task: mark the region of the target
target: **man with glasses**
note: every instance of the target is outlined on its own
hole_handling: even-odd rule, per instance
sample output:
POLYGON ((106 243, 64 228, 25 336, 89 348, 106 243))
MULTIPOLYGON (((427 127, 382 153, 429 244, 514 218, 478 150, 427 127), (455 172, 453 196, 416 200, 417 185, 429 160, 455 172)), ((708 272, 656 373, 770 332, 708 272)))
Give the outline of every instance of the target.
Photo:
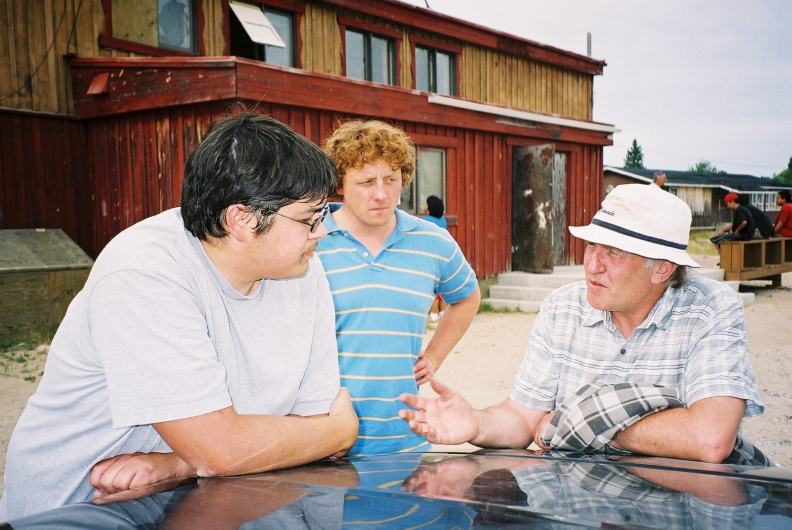
POLYGON ((292 466, 327 457, 344 455, 356 440, 358 422, 347 391, 340 388, 332 300, 324 271, 313 251, 326 232, 322 224, 328 196, 335 192, 336 174, 333 165, 318 147, 272 118, 243 113, 216 123, 185 163, 181 206, 137 223, 114 238, 100 254, 84 288, 73 301, 53 341, 42 381, 21 417, 9 444, 0 522, 173 477, 236 475, 292 466))
POLYGON ((329 236, 320 242, 317 253, 323 262, 333 295, 342 385, 350 390, 360 421, 359 438, 349 454, 363 454, 427 450, 431 447, 424 437, 412 433, 398 415, 400 393, 418 394, 418 385, 428 382, 468 328, 478 309, 480 294, 476 277, 457 244, 445 229, 396 209, 402 190, 409 185, 415 171, 415 149, 409 137, 401 130, 379 121, 350 121, 339 126, 326 142, 325 150, 338 169, 338 194, 344 199, 341 204, 331 202, 331 215, 324 221, 329 236), (428 311, 438 293, 449 304, 430 342, 422 349, 428 311))

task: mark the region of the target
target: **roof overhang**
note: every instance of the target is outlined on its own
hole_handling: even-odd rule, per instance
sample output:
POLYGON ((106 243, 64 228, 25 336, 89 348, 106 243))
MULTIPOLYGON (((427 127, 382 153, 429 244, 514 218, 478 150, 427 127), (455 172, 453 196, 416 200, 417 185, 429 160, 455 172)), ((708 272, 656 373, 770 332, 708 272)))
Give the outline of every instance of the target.
POLYGON ((430 94, 428 98, 429 103, 452 107, 520 120, 530 123, 540 123, 606 133, 610 134, 621 131, 612 125, 573 119, 553 115, 541 114, 507 107, 503 107, 445 96, 430 94))
POLYGON ((433 95, 418 91, 263 63, 234 57, 196 58, 73 58, 68 61, 72 71, 75 117, 84 119, 143 110, 216 101, 247 101, 254 105, 261 102, 328 111, 341 114, 374 116, 400 122, 406 121, 557 141, 605 146, 612 145, 613 126, 553 115, 548 115, 464 100, 433 95))

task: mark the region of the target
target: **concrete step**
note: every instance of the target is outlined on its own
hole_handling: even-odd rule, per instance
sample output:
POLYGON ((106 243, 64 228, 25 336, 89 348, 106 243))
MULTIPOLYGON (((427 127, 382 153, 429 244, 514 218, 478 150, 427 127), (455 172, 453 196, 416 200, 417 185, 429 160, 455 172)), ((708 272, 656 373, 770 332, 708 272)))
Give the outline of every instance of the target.
POLYGON ((488 298, 481 301, 488 304, 495 309, 501 309, 518 310, 524 312, 538 312, 541 305, 541 301, 518 300, 512 299, 506 299, 488 298))
POLYGON ((722 283, 724 283, 736 291, 739 292, 740 282, 738 281, 726 281, 722 283))
POLYGON ((739 295, 745 307, 752 305, 755 301, 755 293, 746 292, 744 293, 739 293, 739 295))
POLYGON ((694 268, 688 269, 692 274, 696 274, 701 276, 706 277, 720 281, 723 281, 725 272, 723 269, 717 268, 700 268, 698 269, 694 268))
MULTIPOLYGON (((541 301, 551 292, 561 286, 584 279, 583 266, 561 266, 555 268, 552 274, 538 274, 522 272, 503 273, 498 275, 497 284, 490 286, 488 297, 482 301, 497 309, 510 309, 531 312, 538 311, 541 301)), ((691 269, 691 273, 722 281, 724 277, 724 270, 717 268, 702 268, 700 269, 691 269)), ((724 282, 738 292, 743 303, 746 307, 754 303, 755 299, 754 293, 739 293, 740 281, 724 282)))
POLYGON ((532 287, 508 285, 502 285, 498 284, 490 287, 489 292, 489 297, 496 299, 506 299, 517 300, 536 301, 540 302, 556 288, 542 287, 532 287))
POLYGON ((552 290, 572 282, 584 279, 584 273, 582 267, 575 267, 576 270, 569 270, 561 272, 556 270, 551 274, 538 274, 522 272, 517 272, 503 273, 498 275, 498 285, 505 286, 537 287, 548 288, 552 290))

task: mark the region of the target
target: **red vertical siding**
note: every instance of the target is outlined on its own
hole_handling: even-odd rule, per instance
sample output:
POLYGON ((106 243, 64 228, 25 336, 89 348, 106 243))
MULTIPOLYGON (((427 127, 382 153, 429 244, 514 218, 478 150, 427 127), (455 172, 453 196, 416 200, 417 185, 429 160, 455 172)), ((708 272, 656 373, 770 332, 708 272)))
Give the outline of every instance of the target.
MULTIPOLYGON (((94 258, 113 236, 132 224, 179 204, 184 160, 208 130, 211 121, 227 112, 229 106, 221 101, 127 113, 80 121, 34 115, 0 114, 0 191, 4 228, 39 227, 61 228, 94 258)), ((458 219, 450 230, 480 278, 511 269, 511 146, 547 143, 547 138, 530 138, 415 122, 399 122, 398 126, 430 143, 432 138, 449 149, 446 211, 458 219)), ((600 205, 602 185, 602 147, 557 141, 557 150, 567 153, 567 225, 587 224, 600 205)), ((247 107, 272 115, 321 146, 337 122, 358 116, 277 104, 248 102, 247 107)), ((582 263, 583 244, 568 236, 566 250, 571 263, 582 263)))
POLYGON ((83 123, 61 116, 17 112, 0 112, 0 207, 2 211, 1 228, 60 228, 84 249, 89 247, 92 228, 91 185, 86 163, 87 150, 83 123))

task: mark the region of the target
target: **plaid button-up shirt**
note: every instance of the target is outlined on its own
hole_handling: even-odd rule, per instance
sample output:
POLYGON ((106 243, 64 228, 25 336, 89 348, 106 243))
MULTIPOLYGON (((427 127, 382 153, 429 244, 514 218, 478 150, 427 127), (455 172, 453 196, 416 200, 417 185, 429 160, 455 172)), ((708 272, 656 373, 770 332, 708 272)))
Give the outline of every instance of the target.
POLYGON ((592 308, 586 300, 586 284, 582 281, 558 289, 546 298, 535 321, 523 361, 517 373, 510 398, 517 403, 532 409, 552 411, 561 403, 574 398, 577 390, 589 383, 643 382, 678 389, 686 406, 707 397, 730 396, 746 400, 745 417, 761 414, 764 409, 749 360, 744 307, 737 293, 724 283, 693 275, 681 289, 668 288, 642 324, 626 340, 610 319, 610 313, 592 308))

